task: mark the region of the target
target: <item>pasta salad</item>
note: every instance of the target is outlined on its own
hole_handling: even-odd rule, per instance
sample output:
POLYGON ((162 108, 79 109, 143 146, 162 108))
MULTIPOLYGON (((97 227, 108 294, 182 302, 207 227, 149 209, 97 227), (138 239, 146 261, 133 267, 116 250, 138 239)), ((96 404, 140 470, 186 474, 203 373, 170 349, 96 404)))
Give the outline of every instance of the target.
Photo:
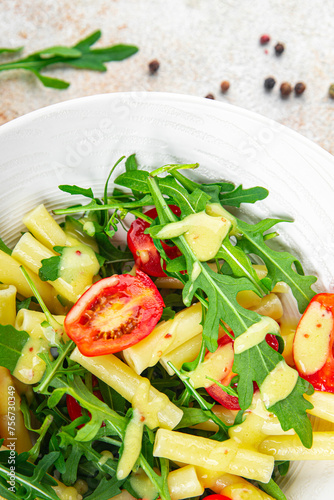
POLYGON ((87 198, 89 203, 53 211, 65 217, 60 226, 42 204, 23 217, 26 231, 12 250, 0 239, 0 439, 0 496, 7 499, 120 500, 145 499, 178 500, 197 497, 209 500, 286 499, 276 481, 287 474, 290 460, 334 459, 334 433, 330 430, 316 431, 320 422, 334 423, 334 294, 314 292, 316 277, 305 275, 301 264, 290 252, 275 250, 276 224, 292 221, 270 218, 251 224, 234 215, 241 204, 261 202, 269 193, 262 187, 245 188, 226 181, 199 184, 183 171, 198 168, 198 164, 162 166, 151 172, 139 168, 135 155, 120 159, 110 171, 101 199, 89 187, 59 185, 62 192, 87 198), (126 231, 127 246, 117 244, 114 236, 126 231), (124 161, 124 171, 109 183, 117 166, 124 161), (284 304, 296 303, 296 314, 284 304))

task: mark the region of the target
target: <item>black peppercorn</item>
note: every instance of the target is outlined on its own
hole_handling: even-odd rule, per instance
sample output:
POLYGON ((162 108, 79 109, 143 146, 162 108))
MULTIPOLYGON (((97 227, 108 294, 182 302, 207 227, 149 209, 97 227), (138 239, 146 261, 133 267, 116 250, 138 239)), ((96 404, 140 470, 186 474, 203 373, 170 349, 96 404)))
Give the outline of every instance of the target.
POLYGON ((303 82, 299 82, 295 85, 294 90, 296 95, 298 96, 304 93, 306 86, 303 82))
POLYGON ((214 100, 215 98, 213 94, 211 93, 210 93, 206 95, 205 98, 214 100))
POLYGON ((280 90, 282 97, 286 97, 290 95, 292 91, 292 88, 290 84, 291 83, 283 82, 280 87, 280 90))
POLYGON ((284 51, 285 48, 283 44, 281 43, 277 43, 274 48, 275 52, 277 56, 281 55, 284 51))
POLYGON ((148 64, 150 74, 155 74, 158 70, 160 66, 159 60, 155 59, 148 64))
POLYGON ((329 97, 332 99, 334 99, 334 84, 331 84, 329 88, 328 94, 329 92, 329 97))
POLYGON ((229 81, 222 81, 220 85, 221 90, 223 93, 227 92, 230 86, 230 85, 229 81))
POLYGON ((264 86, 266 90, 272 90, 274 87, 276 83, 276 80, 272 77, 267 77, 264 82, 264 86))

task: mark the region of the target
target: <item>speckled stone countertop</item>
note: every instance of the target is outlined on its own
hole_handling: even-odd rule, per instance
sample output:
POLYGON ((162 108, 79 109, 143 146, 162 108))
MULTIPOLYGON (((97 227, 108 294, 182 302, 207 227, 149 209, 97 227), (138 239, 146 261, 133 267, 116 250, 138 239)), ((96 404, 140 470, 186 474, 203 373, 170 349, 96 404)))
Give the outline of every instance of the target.
MULTIPOLYGON (((104 46, 119 43, 136 44, 140 50, 136 55, 122 62, 107 63, 108 71, 104 73, 58 67, 45 71, 45 75, 67 79, 72 85, 66 90, 47 89, 32 75, 18 70, 0 73, 0 124, 44 106, 86 95, 123 91, 158 91, 173 92, 202 96, 212 93, 216 99, 254 111, 278 121, 308 137, 334 154, 334 101, 328 97, 328 86, 334 82, 334 2, 330 0, 319 2, 312 0, 252 0, 151 0, 0 0, 1 47, 25 45, 24 55, 52 45, 71 45, 98 28, 104 33, 97 45, 104 46), (297 81, 304 81, 308 88, 302 96, 296 98, 293 93, 286 99, 280 98, 279 87, 284 80, 294 85, 297 81), (266 92, 263 87, 264 78, 274 76, 277 82, 272 92, 266 92), (149 75, 148 62, 156 58, 160 61, 160 68, 155 75, 149 75), (285 52, 278 58, 274 53, 274 44, 279 41, 285 44, 285 52), (271 36, 271 42, 266 46, 260 46, 259 39, 264 32, 271 36), (230 81, 230 88, 226 94, 219 92, 222 79, 230 81)), ((11 59, 2 55, 2 61, 11 59)))

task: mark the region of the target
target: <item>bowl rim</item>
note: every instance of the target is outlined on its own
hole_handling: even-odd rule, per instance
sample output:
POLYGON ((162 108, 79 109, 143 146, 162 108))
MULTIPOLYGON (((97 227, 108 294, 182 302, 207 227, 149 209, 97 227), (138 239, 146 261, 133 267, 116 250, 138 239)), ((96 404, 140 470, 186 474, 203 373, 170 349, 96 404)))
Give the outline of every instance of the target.
POLYGON ((28 125, 31 121, 55 111, 62 111, 69 107, 81 106, 85 102, 103 101, 108 99, 141 98, 145 97, 148 101, 159 102, 169 102, 170 104, 182 102, 189 105, 191 104, 209 109, 213 107, 219 108, 228 112, 243 116, 251 120, 271 126, 279 125, 279 131, 284 133, 312 148, 319 154, 323 155, 326 159, 334 162, 334 156, 329 152, 312 140, 306 137, 299 132, 292 129, 291 128, 261 114, 233 104, 228 103, 192 95, 168 92, 132 91, 127 92, 114 92, 98 94, 87 96, 77 97, 42 107, 6 122, 0 126, 0 140, 3 133, 6 133, 14 129, 28 125))

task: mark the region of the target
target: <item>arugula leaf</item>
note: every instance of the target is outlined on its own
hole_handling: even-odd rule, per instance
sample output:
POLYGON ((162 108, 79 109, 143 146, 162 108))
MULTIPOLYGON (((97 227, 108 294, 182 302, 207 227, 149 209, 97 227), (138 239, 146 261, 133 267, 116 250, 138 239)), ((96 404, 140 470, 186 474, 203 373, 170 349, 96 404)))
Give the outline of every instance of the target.
POLYGON ((174 430, 178 430, 179 429, 193 426, 201 423, 206 422, 210 419, 210 414, 209 416, 206 412, 199 408, 193 408, 181 407, 182 411, 183 411, 183 415, 181 420, 174 430))
MULTIPOLYGON (((51 452, 40 460, 37 466, 25 462, 30 455, 26 453, 16 456, 16 465, 17 469, 15 472, 15 499, 19 498, 22 500, 31 500, 36 498, 46 500, 59 500, 59 498, 51 487, 57 485, 57 482, 52 477, 47 475, 47 471, 55 462, 59 456, 59 452, 51 452), (33 473, 28 476, 24 472, 20 472, 22 468, 27 469, 33 473), (21 456, 23 456, 21 460, 19 460, 21 456)), ((0 478, 6 481, 11 479, 12 472, 3 465, 3 461, 0 462, 0 478)), ((0 489, 1 494, 7 499, 12 500, 13 497, 8 494, 1 488, 0 489)), ((4 452, 0 452, 0 456, 10 452, 4 452)), ((8 493, 8 484, 6 484, 8 493)), ((8 463, 8 457, 6 463, 8 463)))
POLYGON ((68 193, 72 195, 79 195, 93 199, 94 199, 94 195, 91 188, 82 188, 75 185, 59 185, 58 188, 62 191, 68 193))
POLYGON ((12 373, 15 369, 16 365, 18 361, 21 356, 23 349, 26 343, 29 339, 29 335, 26 331, 22 331, 16 330, 13 326, 9 325, 0 325, 0 366, 6 367, 12 373))
POLYGON ((269 495, 275 499, 278 500, 287 500, 287 499, 283 492, 275 482, 272 478, 271 478, 268 483, 266 483, 258 482, 259 487, 269 495))
POLYGON ((266 219, 258 223, 253 225, 237 219, 237 226, 243 236, 236 244, 247 254, 253 253, 259 256, 264 262, 268 270, 268 276, 271 278, 273 287, 279 281, 285 281, 290 287, 294 296, 298 303, 299 310, 302 314, 315 293, 310 287, 316 281, 316 277, 312 276, 305 276, 303 272, 302 267, 298 259, 287 252, 279 252, 272 249, 266 244, 265 239, 264 232, 270 229, 276 224, 280 222, 288 222, 290 221, 279 219, 266 219), (295 265, 296 271, 293 268, 295 265))
MULTIPOLYGON (((0 64, 0 71, 16 69, 23 69, 32 72, 41 81, 44 86, 52 88, 63 89, 67 88, 70 84, 68 82, 54 78, 47 77, 41 74, 41 70, 52 65, 61 64, 80 69, 88 69, 96 71, 106 71, 107 69, 104 63, 111 61, 119 61, 127 58, 136 53, 139 49, 135 46, 122 44, 98 49, 91 49, 91 47, 101 36, 101 31, 98 30, 87 37, 72 47, 58 46, 50 47, 34 53, 24 58, 13 61, 0 64)), ((16 52, 20 49, 0 49, 0 52, 16 52)))
POLYGON ((22 51, 24 47, 22 46, 14 48, 6 48, 4 47, 0 48, 0 54, 5 53, 16 53, 22 51))
POLYGON ((1 238, 0 239, 0 250, 1 250, 7 254, 10 255, 12 254, 12 250, 7 246, 1 238))
POLYGON ((226 193, 221 193, 219 196, 219 200, 222 205, 234 206, 235 207, 240 207, 241 203, 250 203, 252 204, 258 201, 265 199, 269 194, 268 190, 262 187, 255 187, 247 189, 243 189, 242 185, 239 185, 237 188, 230 192, 226 193))
POLYGON ((38 303, 35 297, 31 296, 21 301, 17 299, 16 300, 16 308, 17 312, 21 310, 22 309, 29 309, 31 302, 36 303, 38 303))
POLYGON ((160 320, 161 321, 166 321, 175 317, 175 311, 170 307, 164 307, 163 310, 160 320))
POLYGON ((81 457, 85 456, 87 460, 93 462, 98 470, 114 476, 117 468, 117 461, 109 459, 103 463, 102 459, 102 455, 92 448, 93 442, 82 442, 76 439, 77 432, 77 426, 83 423, 87 423, 87 417, 80 417, 67 426, 63 427, 58 434, 60 441, 59 445, 62 450, 66 451, 66 469, 62 476, 62 478, 65 484, 70 485, 74 484, 77 478, 77 471, 81 457))
POLYGON ((118 481, 116 477, 110 479, 106 479, 105 476, 101 481, 98 486, 92 494, 85 498, 85 500, 108 500, 121 493, 120 487, 124 484, 124 480, 118 481))
POLYGON ((126 171, 137 171, 138 169, 138 165, 135 154, 132 154, 126 159, 125 166, 126 171))
POLYGON ((247 277, 253 284, 257 290, 257 293, 261 296, 270 291, 258 277, 254 268, 249 258, 242 249, 237 246, 232 245, 228 234, 223 243, 216 257, 218 259, 224 259, 224 274, 230 274, 226 272, 226 264, 228 264, 232 274, 236 277, 247 277))
POLYGON ((228 182, 221 182, 205 184, 200 184, 193 181, 186 177, 178 171, 174 171, 170 173, 179 181, 179 183, 191 193, 197 189, 199 189, 211 197, 211 202, 215 203, 219 202, 219 194, 232 191, 235 189, 235 184, 228 182))
POLYGON ((39 270, 39 278, 43 281, 54 281, 59 277, 59 273, 61 260, 61 255, 57 255, 59 256, 54 256, 46 259, 42 259, 41 263, 42 265, 40 269, 39 270))

